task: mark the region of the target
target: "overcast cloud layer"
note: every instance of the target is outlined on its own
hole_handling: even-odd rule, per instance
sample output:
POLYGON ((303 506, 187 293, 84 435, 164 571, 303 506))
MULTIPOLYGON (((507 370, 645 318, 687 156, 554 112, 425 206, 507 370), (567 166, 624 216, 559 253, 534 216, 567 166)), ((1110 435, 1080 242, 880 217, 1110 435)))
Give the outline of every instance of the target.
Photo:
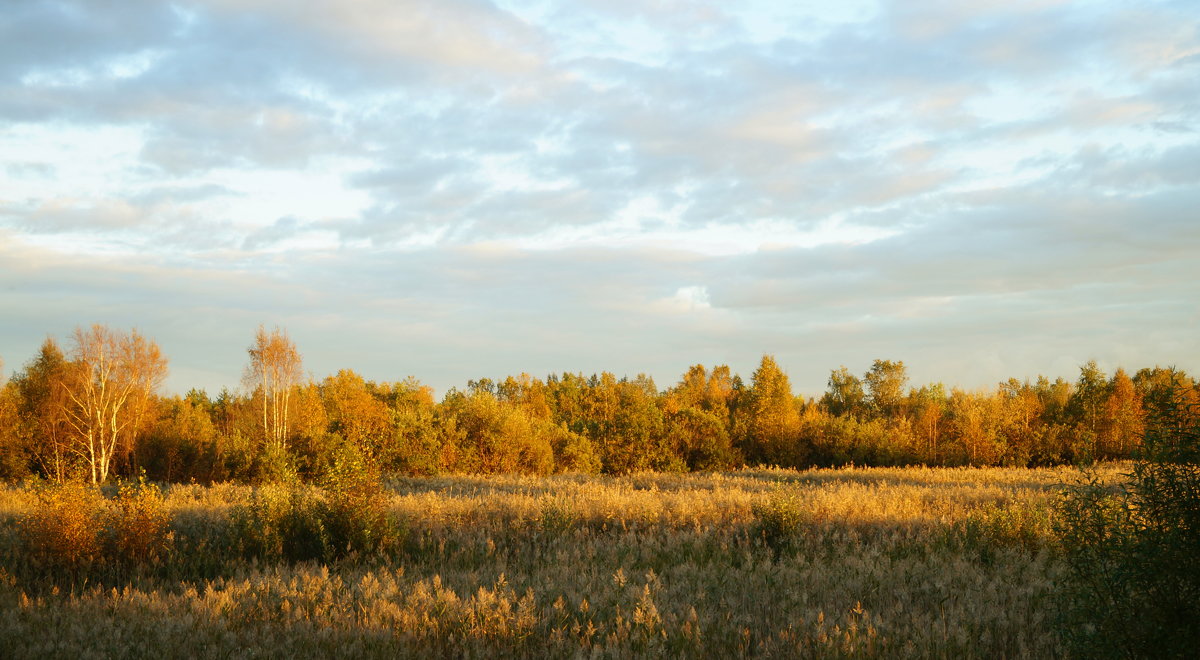
POLYGON ((800 393, 816 396, 839 364, 861 373, 875 358, 904 359, 915 379, 979 388, 1011 376, 1075 376, 1079 364, 1200 368, 1200 8, 1193 2, 832 2, 825 8, 782 10, 784 2, 291 1, 124 2, 9 0, 0 11, 0 345, 9 372, 31 357, 47 332, 65 338, 79 323, 137 327, 160 343, 172 361, 169 388, 236 386, 257 324, 286 326, 316 377, 347 367, 378 381, 414 375, 441 391, 480 376, 577 371, 649 372, 665 388, 692 363, 727 363, 748 378, 763 352, 776 355, 800 393))

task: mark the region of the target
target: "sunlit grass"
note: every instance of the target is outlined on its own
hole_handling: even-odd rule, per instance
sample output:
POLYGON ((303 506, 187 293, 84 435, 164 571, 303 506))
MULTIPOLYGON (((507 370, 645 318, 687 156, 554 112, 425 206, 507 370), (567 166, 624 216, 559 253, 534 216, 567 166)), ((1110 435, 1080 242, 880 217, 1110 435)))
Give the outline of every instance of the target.
MULTIPOLYGON (((10 489, 0 492, 0 552, 6 568, 0 595, 0 644, 20 655, 175 655, 185 639, 188 654, 202 657, 357 656, 627 656, 716 657, 766 654, 839 657, 889 656, 1046 657, 1064 653, 1056 628, 1055 593, 1064 570, 1050 539, 1053 507, 1062 484, 1075 479, 1073 469, 858 469, 802 471, 762 469, 720 474, 641 474, 622 477, 457 477, 389 480, 385 507, 397 533, 371 552, 349 552, 326 564, 249 551, 236 517, 256 497, 251 486, 168 486, 162 504, 170 520, 167 557, 137 572, 96 570, 72 578, 43 574, 24 555, 23 522, 44 512, 36 490, 10 489)), ((1104 478, 1119 479, 1121 466, 1107 466, 1104 478)), ((307 496, 318 502, 332 496, 319 489, 307 496)))

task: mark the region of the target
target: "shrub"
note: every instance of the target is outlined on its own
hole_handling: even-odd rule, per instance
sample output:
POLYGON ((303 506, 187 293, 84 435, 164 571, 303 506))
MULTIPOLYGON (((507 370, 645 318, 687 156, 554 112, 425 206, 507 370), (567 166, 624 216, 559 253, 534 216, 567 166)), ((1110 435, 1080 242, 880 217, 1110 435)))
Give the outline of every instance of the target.
POLYGON ((772 492, 765 501, 757 502, 751 506, 756 519, 751 530, 754 536, 763 539, 777 557, 786 549, 794 545, 799 539, 806 525, 812 522, 813 516, 796 489, 781 487, 772 492))
POLYGON ((269 484, 258 488, 251 496, 249 501, 234 508, 230 517, 243 555, 268 560, 285 559, 291 561, 320 560, 325 558, 329 546, 327 534, 320 516, 315 495, 306 487, 269 484))
POLYGON ((73 574, 90 566, 101 558, 103 550, 100 533, 105 504, 104 498, 97 488, 79 481, 70 481, 60 485, 43 486, 36 491, 37 504, 34 510, 18 519, 18 534, 26 558, 35 565, 52 571, 63 570, 73 574))
POLYGON ((398 531, 387 510, 388 497, 376 466, 366 458, 357 446, 345 443, 334 456, 333 463, 323 481, 327 497, 320 507, 320 516, 330 544, 326 555, 331 558, 339 558, 350 555, 361 555, 374 552, 395 541, 398 531))
POLYGON ((441 458, 442 450, 442 440, 435 425, 432 412, 425 410, 404 409, 395 413, 396 429, 390 442, 384 442, 378 457, 382 467, 390 471, 414 475, 430 476, 439 474, 442 470, 441 458))
POLYGON ((140 480, 119 486, 116 497, 109 501, 97 487, 76 480, 37 488, 34 509, 17 520, 18 545, 24 568, 30 569, 30 576, 49 579, 53 583, 129 576, 129 572, 159 565, 165 561, 173 546, 174 534, 170 530, 170 517, 157 487, 140 480))
POLYGON ((253 470, 257 476, 259 483, 273 483, 277 482, 288 483, 299 481, 299 474, 293 459, 285 448, 273 443, 267 443, 263 448, 261 452, 255 459, 253 470))
POLYGON ((580 524, 581 518, 576 506, 572 502, 561 497, 547 496, 542 497, 539 502, 539 514, 537 521, 539 531, 547 538, 557 538, 568 534, 580 524))
POLYGON ((107 557, 126 566, 156 564, 165 559, 174 539, 174 533, 169 530, 170 520, 160 489, 142 479, 122 485, 115 500, 103 510, 104 526, 103 538, 107 557))
POLYGON ((587 436, 571 431, 564 426, 555 427, 551 441, 556 459, 558 471, 588 474, 598 474, 601 468, 601 460, 594 444, 587 436))
POLYGON ((1195 565, 1200 555, 1200 465, 1197 461, 1200 433, 1194 413, 1177 408, 1153 425, 1145 437, 1146 455, 1134 465, 1126 483, 1114 488, 1103 485, 1095 475, 1065 493, 1059 508, 1061 540, 1071 572, 1062 632, 1082 657, 1118 656, 1139 657, 1190 657, 1200 645, 1200 574, 1195 565))
POLYGON ((997 550, 1004 548, 1017 548, 1035 552, 1052 545, 1053 533, 1050 512, 1045 508, 1028 505, 1015 505, 1002 506, 995 504, 972 510, 964 519, 953 524, 948 530, 949 542, 953 547, 972 550, 985 562, 993 561, 997 550))
POLYGON ((360 450, 352 444, 344 443, 334 453, 332 463, 321 480, 322 491, 299 484, 269 484, 259 487, 245 503, 234 508, 231 517, 241 551, 246 556, 267 560, 308 561, 329 561, 376 552, 396 540, 397 530, 387 511, 387 495, 376 469, 366 461, 360 450))

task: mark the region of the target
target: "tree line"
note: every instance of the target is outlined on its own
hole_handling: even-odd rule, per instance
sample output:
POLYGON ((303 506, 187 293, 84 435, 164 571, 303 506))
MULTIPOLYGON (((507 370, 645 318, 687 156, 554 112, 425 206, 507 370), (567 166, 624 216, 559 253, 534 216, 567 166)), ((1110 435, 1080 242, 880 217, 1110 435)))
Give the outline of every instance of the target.
POLYGON ((94 483, 141 474, 159 481, 252 481, 318 478, 336 465, 357 464, 400 474, 603 472, 718 470, 761 464, 789 467, 856 465, 1042 465, 1137 456, 1146 429, 1166 410, 1198 410, 1200 383, 1179 369, 1155 367, 1106 375, 1093 361, 1082 366, 1077 380, 1008 380, 989 390, 968 391, 935 383, 912 387, 902 361, 876 360, 860 377, 843 366, 830 372, 827 389, 818 400, 794 396, 787 375, 770 355, 764 356, 748 383, 726 366, 691 366, 673 386, 661 391, 648 376, 560 374, 475 380, 435 401, 432 389, 411 378, 396 382, 373 382, 348 369, 318 380, 304 375, 301 355, 284 330, 259 327, 250 346, 241 389, 211 395, 195 388, 182 396, 158 395, 168 364, 156 343, 137 332, 98 326, 75 329, 65 350, 53 337, 0 388, 0 477, 16 480, 34 476, 59 481, 77 477, 94 483))

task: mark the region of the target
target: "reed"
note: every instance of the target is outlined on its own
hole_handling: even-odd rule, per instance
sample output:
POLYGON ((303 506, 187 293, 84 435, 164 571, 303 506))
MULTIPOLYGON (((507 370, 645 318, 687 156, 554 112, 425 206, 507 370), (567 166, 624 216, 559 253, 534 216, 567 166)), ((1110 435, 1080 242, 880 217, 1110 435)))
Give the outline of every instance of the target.
MULTIPOLYGON (((103 552, 68 580, 30 560, 32 522, 56 514, 36 488, 0 491, 0 646, 19 656, 362 657, 563 657, 584 656, 1049 657, 1064 654, 1054 605, 1065 568, 1052 543, 1054 506, 1063 484, 1075 478, 1070 469, 1006 469, 848 468, 800 471, 764 469, 712 474, 636 474, 622 477, 528 476, 393 478, 384 484, 388 536, 358 551, 300 561, 284 552, 245 552, 250 531, 241 516, 270 497, 279 509, 329 511, 354 519, 354 500, 312 487, 170 486, 160 502, 169 523, 143 540, 155 558, 135 574, 100 569, 110 560, 103 552)), ((116 507, 117 498, 97 496, 78 500, 78 509, 116 507)), ((1103 467, 1102 478, 1116 482, 1123 466, 1103 467)))

